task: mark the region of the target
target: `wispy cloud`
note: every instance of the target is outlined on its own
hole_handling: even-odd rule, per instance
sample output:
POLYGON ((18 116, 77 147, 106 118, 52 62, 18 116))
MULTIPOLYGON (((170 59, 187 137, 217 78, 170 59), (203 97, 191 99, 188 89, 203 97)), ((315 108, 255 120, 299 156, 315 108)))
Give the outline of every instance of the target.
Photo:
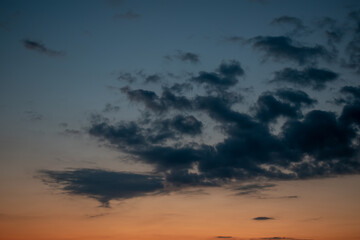
POLYGON ((262 217, 257 217, 253 218, 253 220, 258 221, 263 221, 274 220, 274 218, 272 217, 266 217, 260 216, 262 217))
POLYGON ((66 52, 62 51, 58 51, 47 48, 45 45, 39 42, 27 39, 26 39, 22 41, 22 42, 25 48, 29 49, 30 50, 36 51, 43 54, 54 57, 60 56, 64 56, 66 52))
POLYGON ((164 58, 171 61, 175 59, 185 62, 189 62, 195 64, 200 62, 200 58, 198 54, 191 52, 186 52, 179 50, 175 53, 177 54, 170 55, 166 55, 164 58))
POLYGON ((114 15, 115 20, 116 19, 123 20, 133 20, 137 19, 141 17, 141 15, 137 13, 132 11, 133 10, 128 10, 127 12, 123 13, 119 13, 114 15))

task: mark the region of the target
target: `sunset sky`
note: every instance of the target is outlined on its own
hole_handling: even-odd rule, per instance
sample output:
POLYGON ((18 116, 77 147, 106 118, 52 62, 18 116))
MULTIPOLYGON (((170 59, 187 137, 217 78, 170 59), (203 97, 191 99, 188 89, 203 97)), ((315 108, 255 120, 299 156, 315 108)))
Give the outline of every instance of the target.
POLYGON ((214 240, 224 239, 247 240, 360 240, 360 2, 356 0, 170 0, 0 0, 0 240, 214 240))

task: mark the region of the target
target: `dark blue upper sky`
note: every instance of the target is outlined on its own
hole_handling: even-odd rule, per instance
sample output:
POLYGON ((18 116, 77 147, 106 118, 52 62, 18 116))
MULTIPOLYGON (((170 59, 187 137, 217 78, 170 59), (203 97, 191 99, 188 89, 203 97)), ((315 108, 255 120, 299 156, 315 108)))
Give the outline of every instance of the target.
POLYGON ((299 180, 359 173, 359 118, 360 10, 358 1, 152 1, 0 1, 0 108, 2 115, 0 122, 5 156, 11 156, 15 148, 24 149, 31 155, 33 147, 41 157, 32 163, 21 160, 10 163, 11 172, 23 163, 33 171, 40 170, 44 178, 54 181, 71 194, 85 195, 96 199, 107 207, 112 199, 129 198, 151 192, 163 191, 163 185, 179 188, 190 186, 221 186, 232 181, 246 181, 259 179, 282 180, 299 180), (109 181, 123 181, 130 176, 134 179, 124 191, 117 192, 118 185, 108 185, 109 181), (120 165, 94 160, 98 155, 108 159, 124 156, 127 160, 120 165), (89 180, 94 177, 107 186, 95 190, 89 180), (151 172, 157 176, 123 173, 130 170, 151 172), (68 141, 75 141, 61 150, 56 147, 68 141), (118 172, 106 172, 103 167, 114 167, 118 172), (90 147, 86 144, 99 144, 104 147, 90 147), (62 168, 79 168, 73 171, 63 171, 62 168))

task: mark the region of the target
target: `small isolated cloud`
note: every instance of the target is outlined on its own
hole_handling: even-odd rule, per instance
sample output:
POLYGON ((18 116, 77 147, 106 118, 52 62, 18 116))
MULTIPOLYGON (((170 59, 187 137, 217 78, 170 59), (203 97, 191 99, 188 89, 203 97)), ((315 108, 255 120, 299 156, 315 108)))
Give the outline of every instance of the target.
POLYGON ((70 129, 65 129, 63 133, 67 135, 81 135, 82 132, 80 130, 70 129))
POLYGON ((136 81, 138 79, 135 76, 130 73, 126 72, 121 72, 117 78, 120 81, 124 81, 128 83, 132 83, 136 81))
POLYGON ((226 41, 230 42, 235 43, 245 44, 247 41, 248 40, 243 37, 234 35, 235 36, 226 37, 225 40, 226 41))
POLYGON ((248 184, 244 185, 234 188, 235 191, 237 191, 236 195, 250 195, 258 193, 265 190, 268 190, 275 187, 276 185, 277 184, 268 183, 266 184, 257 183, 253 184, 248 184))
POLYGON ((118 19, 123 20, 121 19, 130 20, 134 20, 140 18, 141 15, 132 11, 133 10, 129 10, 125 13, 119 13, 114 15, 115 20, 116 19, 118 19))
POLYGON ((176 54, 172 55, 168 55, 164 57, 165 59, 170 60, 170 61, 175 59, 179 60, 183 62, 189 62, 195 64, 200 62, 200 58, 198 54, 190 52, 186 52, 179 50, 178 50, 176 54))
POLYGON ((259 36, 253 38, 247 41, 252 44, 253 48, 264 52, 264 61, 270 58, 275 60, 280 61, 290 60, 302 65, 313 63, 318 59, 322 59, 328 61, 333 59, 334 57, 326 48, 320 45, 310 46, 306 46, 300 43, 293 40, 292 38, 284 36, 259 36))
POLYGON ((44 116, 41 114, 37 112, 33 111, 26 111, 25 113, 28 119, 32 121, 40 121, 44 119, 44 116))
POLYGON ((109 207, 109 202, 112 200, 120 200, 147 195, 151 194, 155 194, 163 190, 163 177, 146 174, 140 174, 125 172, 117 172, 100 169, 90 169, 82 168, 84 169, 79 169, 60 171, 44 170, 40 171, 40 177, 45 183, 58 188, 68 194, 79 195, 95 199, 99 201, 103 207, 109 207))
POLYGON ((280 82, 284 82, 293 84, 297 86, 310 87, 315 90, 321 90, 325 89, 327 84, 336 80, 339 78, 339 74, 328 69, 321 69, 313 67, 308 67, 302 70, 299 70, 291 68, 285 68, 282 70, 274 72, 274 78, 269 83, 280 82))
POLYGON ((298 34, 305 33, 307 32, 307 28, 304 25, 301 19, 295 17, 287 16, 286 15, 273 19, 272 23, 270 24, 277 25, 285 26, 289 26, 293 29, 289 32, 290 35, 294 35, 298 34))
POLYGON ((101 214, 87 215, 86 216, 87 218, 91 218, 90 219, 103 217, 109 215, 109 213, 101 213, 101 214))
POLYGON ((300 197, 296 195, 288 195, 290 196, 285 196, 279 197, 282 199, 297 199, 300 197))
POLYGON ((68 127, 68 123, 64 122, 62 122, 58 124, 59 127, 64 128, 68 127))
POLYGON ((256 221, 261 221, 274 220, 274 218, 270 217, 266 217, 260 216, 262 217, 256 217, 252 219, 256 221))
POLYGON ((39 42, 26 39, 22 41, 22 42, 25 48, 26 48, 30 50, 36 51, 40 53, 42 53, 46 55, 55 57, 58 56, 64 56, 65 54, 66 53, 62 51, 58 51, 47 48, 45 45, 39 42))
POLYGON ((231 236, 218 236, 215 238, 224 239, 229 239, 233 237, 231 236))

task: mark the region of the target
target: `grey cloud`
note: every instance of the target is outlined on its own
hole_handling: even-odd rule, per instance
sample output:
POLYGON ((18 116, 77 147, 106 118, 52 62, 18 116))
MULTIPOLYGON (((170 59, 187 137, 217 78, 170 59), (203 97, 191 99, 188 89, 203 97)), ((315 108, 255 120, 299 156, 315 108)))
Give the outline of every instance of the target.
POLYGON ((103 112, 107 113, 112 112, 117 112, 121 109, 120 108, 119 106, 115 106, 109 103, 107 103, 104 108, 103 111, 103 112))
POLYGON ((79 130, 73 129, 65 129, 63 132, 64 134, 69 135, 80 135, 83 133, 79 130))
POLYGON ((126 72, 121 72, 117 78, 118 80, 127 82, 128 83, 132 83, 136 81, 138 79, 130 73, 126 72))
POLYGON ((31 40, 26 39, 22 41, 22 42, 25 48, 29 49, 30 50, 36 51, 40 53, 42 53, 49 56, 55 56, 53 57, 60 56, 64 56, 65 54, 66 53, 62 51, 58 51, 50 49, 46 47, 42 43, 31 40))
POLYGON ((151 74, 153 75, 146 76, 145 81, 145 83, 155 83, 159 82, 162 78, 159 74, 151 74))

